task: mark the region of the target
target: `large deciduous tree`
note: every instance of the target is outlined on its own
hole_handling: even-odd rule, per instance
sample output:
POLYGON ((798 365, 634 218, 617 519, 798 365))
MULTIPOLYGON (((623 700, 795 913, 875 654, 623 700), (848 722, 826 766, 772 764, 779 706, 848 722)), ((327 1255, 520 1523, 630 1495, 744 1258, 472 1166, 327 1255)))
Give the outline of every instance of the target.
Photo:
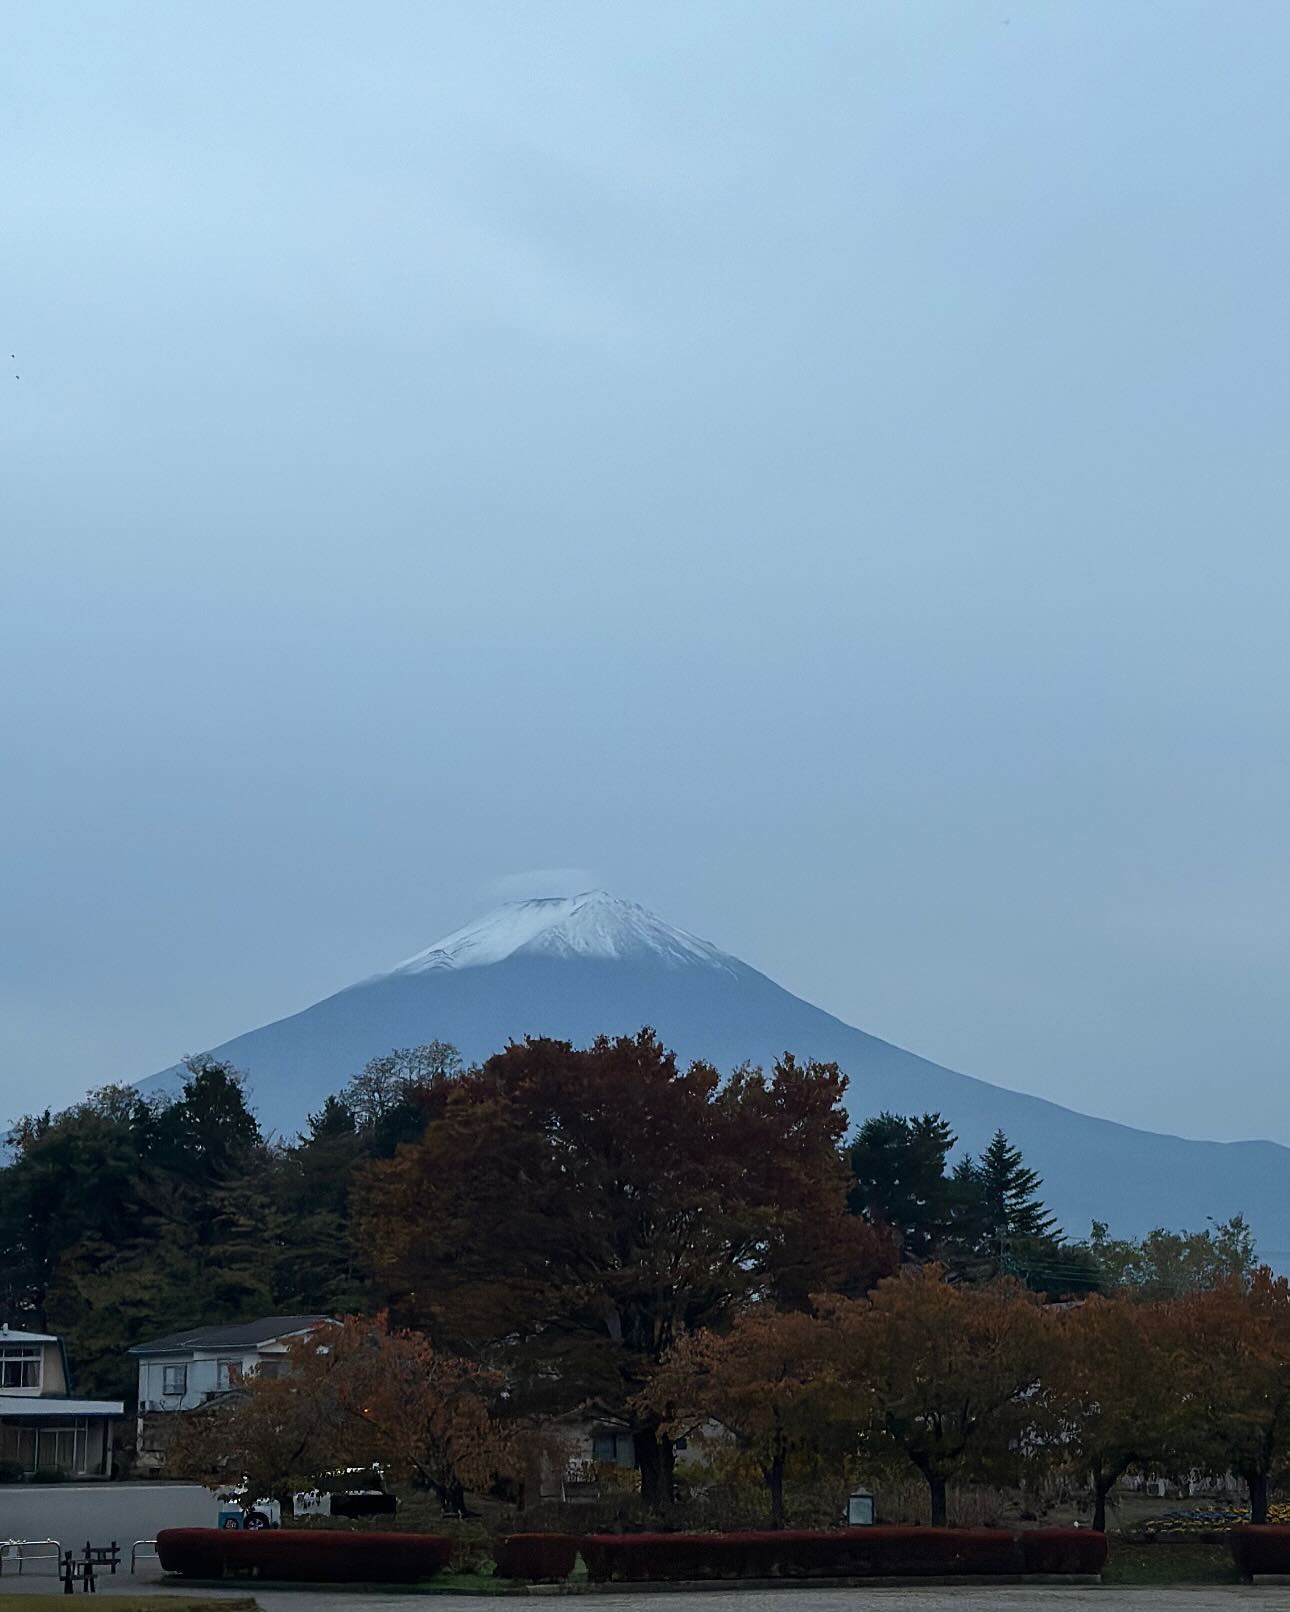
POLYGON ((1105 1530, 1107 1495, 1128 1469, 1164 1465, 1182 1458, 1191 1429, 1186 1401, 1188 1377, 1176 1345, 1176 1333, 1159 1307, 1131 1303, 1126 1299, 1095 1296, 1053 1316, 1051 1356, 1045 1368, 1045 1407, 1048 1413, 1049 1448, 1091 1481, 1093 1496, 1092 1528, 1105 1530))
POLYGON ((1049 1328, 1039 1298, 1011 1280, 974 1287, 951 1284, 938 1266, 923 1266, 881 1282, 866 1301, 824 1300, 821 1314, 832 1329, 838 1376, 837 1416, 850 1422, 876 1459, 899 1452, 928 1483, 932 1524, 945 1523, 947 1484, 954 1479, 1001 1477, 1011 1468, 1036 1416, 1035 1399, 1050 1350, 1049 1328))
POLYGON ((1252 1522, 1266 1522, 1270 1485, 1290 1468, 1290 1282, 1261 1266, 1248 1281, 1230 1279, 1209 1290, 1195 1291, 1165 1307, 1175 1330, 1176 1346, 1189 1364, 1186 1407, 1193 1430, 1215 1469, 1232 1469, 1248 1486, 1252 1522))
POLYGON ((706 1063, 683 1069, 650 1031, 577 1049, 566 1042, 538 1038, 514 1045, 453 1083, 442 1111, 420 1139, 367 1172, 360 1211, 364 1235, 395 1310, 451 1347, 479 1349, 505 1369, 516 1409, 555 1412, 585 1407, 631 1431, 645 1503, 664 1506, 671 1498, 673 1449, 658 1411, 634 1408, 654 1368, 685 1334, 724 1322, 744 1304, 767 1297, 802 1306, 816 1288, 848 1285, 861 1292, 886 1265, 890 1251, 872 1229, 845 1213, 846 1172, 839 1150, 846 1123, 841 1101, 846 1081, 834 1066, 780 1061, 770 1076, 744 1069, 724 1083, 706 1063))
POLYGON ((771 1527, 783 1527, 785 1475, 793 1458, 808 1450, 817 1455, 837 1440, 838 1427, 829 1390, 829 1353, 823 1324, 811 1314, 760 1306, 740 1314, 727 1332, 704 1331, 683 1337, 668 1355, 642 1396, 646 1407, 663 1415, 666 1431, 675 1436, 689 1435, 710 1420, 725 1428, 756 1461, 767 1490, 771 1527))

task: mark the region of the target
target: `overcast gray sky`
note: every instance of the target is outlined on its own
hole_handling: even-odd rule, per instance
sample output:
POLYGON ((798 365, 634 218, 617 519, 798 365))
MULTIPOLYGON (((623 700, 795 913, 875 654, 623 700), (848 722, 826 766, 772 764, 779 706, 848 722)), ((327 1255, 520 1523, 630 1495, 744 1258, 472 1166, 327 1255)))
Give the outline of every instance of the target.
POLYGON ((855 1024, 975 1074, 1123 1120, 1193 1135, 1290 1137, 1287 435, 1290 8, 1256 0, 1022 0, 349 3, 9 3, 0 5, 0 746, 0 1112, 11 1113, 154 1070, 391 964, 552 867, 643 901, 855 1024))

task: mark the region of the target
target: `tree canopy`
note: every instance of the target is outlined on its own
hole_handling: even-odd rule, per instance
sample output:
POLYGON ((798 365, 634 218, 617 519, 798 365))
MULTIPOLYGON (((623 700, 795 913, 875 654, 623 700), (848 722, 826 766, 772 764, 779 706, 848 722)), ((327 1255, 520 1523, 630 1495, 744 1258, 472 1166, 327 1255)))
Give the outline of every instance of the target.
POLYGON ((1050 1344, 1040 1298, 1012 1280, 1001 1280, 975 1287, 951 1283, 939 1266, 922 1266, 881 1282, 866 1301, 826 1300, 821 1314, 830 1327, 839 1387, 839 1414, 852 1420, 856 1435, 877 1461, 899 1454, 927 1481, 932 1525, 945 1524, 947 1484, 968 1476, 996 1479, 1016 1468, 1023 1439, 1034 1418, 1033 1398, 1043 1380, 1050 1344))
POLYGON ((892 1262, 880 1235, 845 1213, 846 1177, 839 1150, 847 1122, 840 1103, 846 1083, 836 1066, 781 1060, 769 1075, 742 1069, 725 1082, 705 1063, 682 1069, 651 1032, 575 1047, 539 1038, 512 1046, 457 1082, 439 1119, 392 1160, 370 1167, 364 1182, 362 1223, 392 1307, 452 1347, 466 1339, 504 1365, 518 1405, 553 1412, 588 1403, 631 1433, 646 1500, 664 1502, 671 1493, 672 1447, 657 1413, 639 1407, 650 1373, 679 1339, 703 1327, 721 1325, 743 1305, 772 1298, 799 1307, 817 1288, 864 1288, 892 1262))
POLYGON ((236 1404, 180 1417, 167 1453, 167 1472, 216 1488, 246 1484, 252 1495, 284 1497, 294 1490, 313 1488, 332 1470, 378 1468, 395 1480, 414 1480, 435 1492, 447 1511, 462 1512, 466 1487, 482 1489, 514 1471, 517 1451, 513 1433, 495 1413, 503 1381, 479 1364, 437 1351, 425 1336, 408 1331, 388 1332, 380 1316, 372 1320, 353 1317, 291 1341, 282 1373, 271 1377, 248 1376, 236 1383, 236 1404))

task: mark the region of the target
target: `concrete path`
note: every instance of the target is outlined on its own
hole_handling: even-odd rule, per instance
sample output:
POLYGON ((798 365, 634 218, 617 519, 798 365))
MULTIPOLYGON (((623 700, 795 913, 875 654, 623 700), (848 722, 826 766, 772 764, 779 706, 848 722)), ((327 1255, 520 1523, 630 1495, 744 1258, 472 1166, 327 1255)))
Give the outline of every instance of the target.
MULTIPOLYGON (((307 1590, 257 1591, 253 1581, 214 1589, 194 1589, 191 1594, 211 1599, 255 1597, 265 1612, 405 1612, 411 1601, 435 1600, 444 1612, 469 1599, 483 1612, 487 1606, 517 1612, 520 1605, 572 1612, 857 1612, 870 1608, 892 1612, 1029 1612, 1218 1612, 1233 1612, 1246 1605, 1287 1607, 1289 1595, 1285 1586, 1116 1589, 1111 1587, 1028 1587, 844 1589, 817 1588, 782 1590, 585 1594, 572 1597, 424 1597, 414 1591, 375 1593, 307 1590)), ((152 1575, 105 1577, 98 1581, 102 1593, 183 1594, 182 1583, 152 1575)), ((6 1575, 0 1579, 0 1612, 5 1594, 15 1592, 62 1593, 58 1582, 50 1576, 25 1575, 20 1579, 6 1575)))

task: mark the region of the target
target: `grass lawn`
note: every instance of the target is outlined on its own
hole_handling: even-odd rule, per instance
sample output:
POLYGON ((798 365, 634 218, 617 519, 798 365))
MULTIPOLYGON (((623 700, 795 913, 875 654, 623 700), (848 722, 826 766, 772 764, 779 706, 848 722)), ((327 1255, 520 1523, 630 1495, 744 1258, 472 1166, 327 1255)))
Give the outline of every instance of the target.
POLYGON ((489 1573, 443 1571, 414 1588, 422 1593, 451 1592, 478 1595, 501 1595, 521 1587, 514 1581, 498 1578, 489 1573))
MULTIPOLYGON (((200 1596, 188 1596, 109 1594, 96 1592, 91 1605, 99 1612, 259 1612, 258 1603, 251 1597, 214 1599, 200 1596)), ((7 1612, 50 1612, 50 1596, 45 1594, 4 1593, 0 1598, 0 1606, 7 1612)), ((78 1589, 75 1593, 79 1597, 83 1592, 78 1589)))
POLYGON ((1111 1534, 1108 1540, 1108 1558, 1102 1581, 1108 1585, 1128 1586, 1228 1584, 1240 1582, 1229 1546, 1185 1542, 1142 1545, 1123 1542, 1118 1535, 1111 1534))

